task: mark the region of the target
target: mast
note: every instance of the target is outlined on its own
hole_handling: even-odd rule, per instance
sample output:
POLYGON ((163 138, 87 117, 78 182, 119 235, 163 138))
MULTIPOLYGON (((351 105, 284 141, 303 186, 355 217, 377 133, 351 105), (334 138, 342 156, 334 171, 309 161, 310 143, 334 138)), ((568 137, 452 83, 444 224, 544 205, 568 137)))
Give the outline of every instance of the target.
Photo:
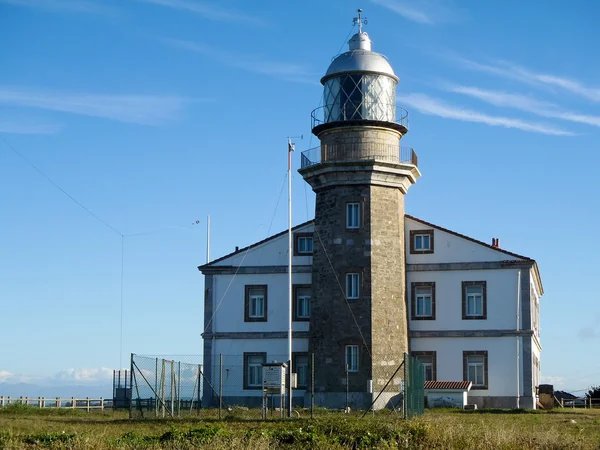
POLYGON ((294 150, 294 145, 291 141, 291 137, 288 137, 288 364, 289 384, 288 413, 288 417, 291 417, 292 411, 292 318, 293 296, 292 273, 292 203, 292 176, 291 172, 292 158, 292 153, 294 150))

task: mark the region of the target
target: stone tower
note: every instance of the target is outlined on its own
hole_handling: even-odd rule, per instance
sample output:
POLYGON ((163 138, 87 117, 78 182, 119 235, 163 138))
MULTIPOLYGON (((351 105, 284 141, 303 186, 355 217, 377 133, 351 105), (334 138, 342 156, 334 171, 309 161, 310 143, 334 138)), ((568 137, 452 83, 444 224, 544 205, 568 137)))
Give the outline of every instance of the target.
MULTIPOLYGON (((324 87, 323 106, 312 111, 312 132, 320 139, 320 147, 303 152, 300 173, 316 193, 316 200, 309 349, 315 356, 315 404, 331 407, 344 407, 347 377, 352 407, 367 407, 395 371, 408 349, 408 341, 405 275, 404 196, 420 175, 414 150, 400 146, 400 140, 408 131, 407 111, 396 106, 396 87, 399 80, 385 57, 371 50, 371 39, 362 29, 359 9, 358 32, 349 40, 349 50, 334 59, 321 81, 324 87)), ((380 407, 391 397, 387 394, 381 397, 380 407)))

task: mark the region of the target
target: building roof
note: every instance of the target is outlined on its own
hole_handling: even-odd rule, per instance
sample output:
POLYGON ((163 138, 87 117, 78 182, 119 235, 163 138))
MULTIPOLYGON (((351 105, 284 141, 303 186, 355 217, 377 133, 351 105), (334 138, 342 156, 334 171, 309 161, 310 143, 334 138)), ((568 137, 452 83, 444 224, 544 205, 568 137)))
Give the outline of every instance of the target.
POLYGON ((519 261, 509 260, 501 261, 507 265, 512 264, 518 264, 519 262, 526 261, 533 263, 533 267, 536 274, 540 289, 540 296, 544 293, 542 282, 537 263, 534 259, 499 248, 473 238, 431 223, 405 213, 405 218, 411 219, 427 226, 430 226, 445 232, 486 247, 492 250, 500 252, 519 259, 519 261))
MULTIPOLYGON (((247 251, 251 249, 259 246, 265 243, 280 237, 286 234, 289 230, 284 230, 284 231, 268 237, 260 241, 243 248, 235 250, 235 251, 214 260, 197 268, 201 271, 203 268, 212 266, 217 263, 228 258, 247 251)), ((295 226, 291 229, 294 231, 303 228, 310 224, 314 224, 314 220, 310 220, 295 226)))
POLYGON ((472 381, 425 381, 424 385, 424 389, 452 390, 470 390, 472 386, 472 381))
MULTIPOLYGON (((516 263, 525 261, 533 263, 533 266, 540 284, 541 290, 540 294, 543 294, 543 287, 541 283, 541 279, 537 265, 534 259, 508 251, 498 247, 494 247, 484 242, 445 228, 431 223, 405 213, 405 218, 411 219, 424 225, 432 227, 461 238, 483 246, 495 251, 500 252, 518 259, 518 261, 510 260, 502 261, 507 264, 516 263)), ((237 254, 245 252, 282 236, 289 232, 285 230, 281 232, 266 238, 260 241, 243 248, 237 250, 198 267, 201 272, 205 267, 210 267, 217 263, 237 254)), ((292 232, 310 225, 314 224, 314 220, 309 220, 292 228, 292 232)))
POLYGON ((429 226, 436 228, 442 231, 459 237, 484 246, 488 248, 508 255, 522 260, 531 261, 535 261, 528 257, 511 252, 498 247, 494 247, 484 242, 459 233, 425 221, 423 220, 407 214, 405 214, 405 217, 423 224, 429 226))

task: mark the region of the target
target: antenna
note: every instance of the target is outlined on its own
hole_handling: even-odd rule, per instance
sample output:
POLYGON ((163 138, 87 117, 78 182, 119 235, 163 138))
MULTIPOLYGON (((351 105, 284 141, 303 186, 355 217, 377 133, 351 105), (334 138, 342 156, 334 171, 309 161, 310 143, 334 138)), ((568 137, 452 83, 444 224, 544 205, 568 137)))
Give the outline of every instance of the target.
POLYGON ((361 16, 362 10, 360 7, 357 11, 358 15, 358 17, 353 18, 353 23, 354 25, 358 24, 358 34, 362 33, 362 24, 367 25, 368 22, 366 18, 363 19, 361 16))

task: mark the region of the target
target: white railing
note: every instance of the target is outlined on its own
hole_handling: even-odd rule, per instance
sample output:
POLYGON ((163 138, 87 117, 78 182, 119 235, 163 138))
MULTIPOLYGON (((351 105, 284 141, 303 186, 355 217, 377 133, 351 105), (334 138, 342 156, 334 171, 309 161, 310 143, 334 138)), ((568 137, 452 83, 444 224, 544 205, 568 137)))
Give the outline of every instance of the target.
POLYGON ((97 410, 104 411, 105 407, 108 408, 112 407, 112 399, 96 398, 74 398, 76 397, 67 398, 55 397, 57 398, 35 397, 9 397, 0 396, 0 407, 5 407, 11 405, 19 405, 32 406, 40 408, 51 408, 74 409, 87 410, 85 411, 97 410))

